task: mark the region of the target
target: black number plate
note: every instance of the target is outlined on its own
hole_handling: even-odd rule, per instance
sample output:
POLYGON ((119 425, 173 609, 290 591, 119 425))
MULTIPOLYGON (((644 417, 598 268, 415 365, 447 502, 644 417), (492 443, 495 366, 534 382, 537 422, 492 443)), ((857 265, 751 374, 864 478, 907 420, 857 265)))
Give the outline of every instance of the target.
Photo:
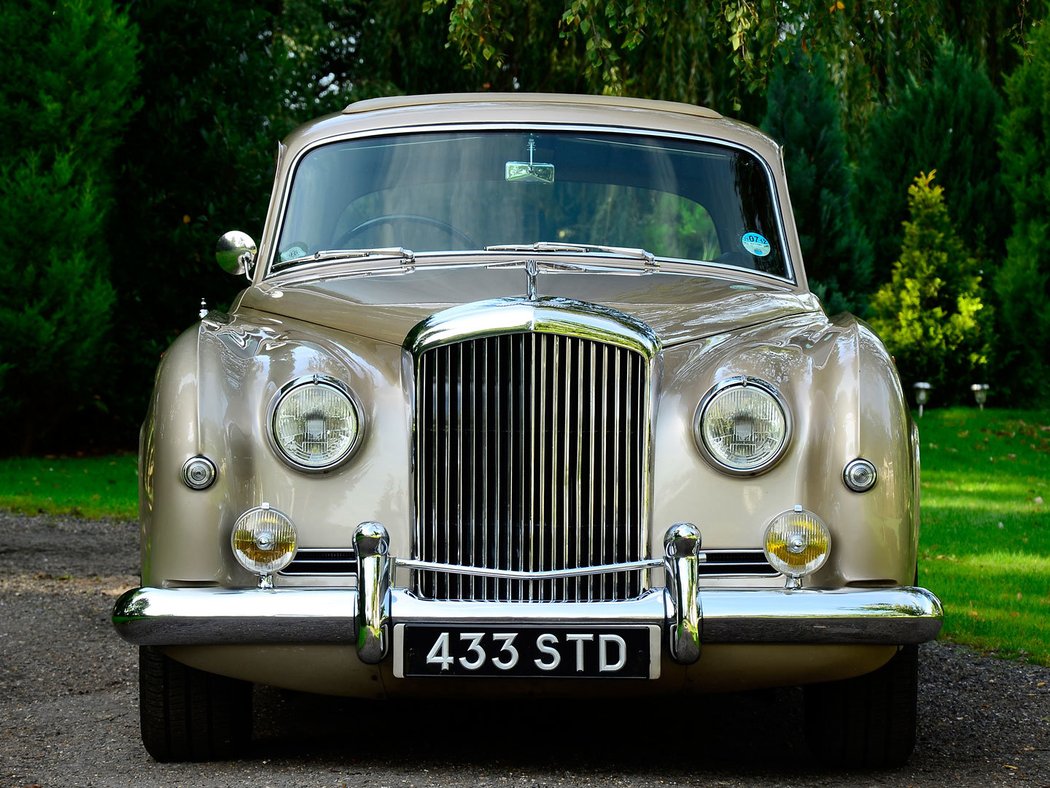
POLYGON ((596 627, 496 626, 457 626, 400 624, 395 626, 395 676, 402 677, 481 676, 486 677, 657 678, 659 670, 659 626, 596 627))

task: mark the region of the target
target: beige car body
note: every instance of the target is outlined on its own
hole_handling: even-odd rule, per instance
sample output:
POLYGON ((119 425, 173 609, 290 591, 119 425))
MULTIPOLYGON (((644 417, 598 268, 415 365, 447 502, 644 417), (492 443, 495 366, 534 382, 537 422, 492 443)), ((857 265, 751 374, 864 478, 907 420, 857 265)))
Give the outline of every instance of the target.
MULTIPOLYGON (((828 318, 806 283, 779 147, 759 131, 700 108, 658 102, 586 96, 478 95, 395 98, 364 102, 301 128, 281 145, 270 210, 250 282, 226 314, 210 313, 180 337, 164 357, 141 439, 142 586, 119 603, 114 622, 131 642, 160 646, 173 660, 205 671, 297 690, 362 697, 531 694, 640 696, 657 692, 716 691, 834 681, 869 673, 890 660, 901 644, 935 637, 941 612, 934 596, 914 587, 918 533, 918 458, 914 428, 891 357, 869 328, 849 315, 828 318), (422 323, 466 309, 484 312, 526 302, 529 285, 543 298, 598 305, 646 325, 659 342, 652 367, 647 469, 642 506, 647 557, 664 563, 647 568, 647 588, 668 587, 673 562, 665 557, 665 534, 674 523, 694 523, 702 536, 702 550, 762 549, 767 523, 797 505, 823 519, 831 534, 830 559, 792 592, 781 575, 700 575, 699 592, 741 591, 724 609, 716 594, 699 615, 699 659, 686 664, 671 655, 675 599, 660 599, 659 678, 649 681, 397 678, 390 629, 377 665, 359 658, 360 612, 360 575, 274 575, 274 589, 257 589, 258 579, 238 564, 230 547, 230 532, 240 514, 265 502, 286 514, 296 525, 300 549, 350 547, 359 523, 380 522, 388 532, 390 557, 415 555, 414 361, 406 342, 422 323), (619 271, 572 270, 580 255, 561 251, 418 254, 411 260, 338 260, 273 270, 276 248, 296 162, 307 152, 337 140, 434 129, 549 126, 615 129, 724 142, 752 153, 769 167, 791 278, 714 264, 666 260, 641 268, 610 260, 619 271), (785 453, 773 467, 757 475, 729 475, 704 457, 693 434, 698 405, 721 381, 758 378, 774 386, 790 415, 791 433, 785 453), (352 391, 362 413, 363 434, 351 459, 327 473, 305 472, 282 460, 268 436, 271 401, 289 382, 314 374, 338 379, 352 391), (217 602, 214 614, 245 637, 172 637, 202 624, 208 606, 182 610, 176 601, 232 588, 251 596, 259 610, 301 591, 329 601, 345 591, 345 606, 324 619, 343 634, 294 642, 267 639, 217 602), (783 632, 774 621, 783 599, 785 617, 803 615, 789 605, 809 593, 822 601, 844 592, 870 592, 871 604, 815 622, 828 636, 725 636, 751 591, 768 591, 769 601, 750 618, 751 629, 783 632), (866 618, 903 623, 899 640, 834 635, 828 622, 841 615, 859 632, 866 618), (858 494, 843 483, 844 468, 857 457, 869 460, 878 472, 875 488, 858 494), (206 490, 191 489, 183 479, 183 466, 193 457, 209 457, 218 473, 206 490), (529 281, 527 258, 543 263, 529 281)), ((413 571, 393 562, 388 586, 401 592, 378 625, 394 626, 413 571)), ((499 624, 502 608, 484 620, 499 624)))

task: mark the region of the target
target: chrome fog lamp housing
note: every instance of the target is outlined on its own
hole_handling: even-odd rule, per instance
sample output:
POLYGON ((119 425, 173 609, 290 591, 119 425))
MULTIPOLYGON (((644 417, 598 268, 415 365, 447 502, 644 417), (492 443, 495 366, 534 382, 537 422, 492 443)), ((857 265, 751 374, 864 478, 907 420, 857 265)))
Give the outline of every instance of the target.
POLYGON ((815 572, 823 566, 829 556, 831 545, 830 531, 824 522, 815 514, 796 506, 791 510, 778 514, 767 526, 764 538, 764 553, 772 567, 788 578, 787 588, 800 588, 802 578, 815 572))
POLYGON ((194 490, 203 490, 209 488, 214 482, 217 476, 217 469, 214 463, 209 458, 202 456, 196 456, 188 459, 182 467, 182 478, 187 487, 194 490))
POLYGON ((843 472, 843 480, 847 487, 854 492, 866 492, 874 487, 877 481, 877 470, 872 462, 862 458, 857 458, 846 465, 843 472))
POLYGON ((244 568, 260 577, 260 588, 272 587, 272 575, 286 567, 293 560, 297 547, 297 533, 291 518, 266 503, 243 512, 235 522, 231 535, 231 545, 235 558, 244 568))
POLYGON ((787 446, 791 425, 788 411, 780 395, 772 385, 756 378, 738 377, 723 381, 712 389, 699 404, 694 421, 694 438, 702 454, 720 469, 730 473, 744 475, 757 474, 770 468, 781 458, 787 446))
POLYGON ((345 384, 333 378, 315 375, 295 380, 283 387, 271 404, 269 423, 271 440, 282 458, 296 468, 311 471, 329 470, 347 459, 359 444, 362 431, 361 410, 345 384))

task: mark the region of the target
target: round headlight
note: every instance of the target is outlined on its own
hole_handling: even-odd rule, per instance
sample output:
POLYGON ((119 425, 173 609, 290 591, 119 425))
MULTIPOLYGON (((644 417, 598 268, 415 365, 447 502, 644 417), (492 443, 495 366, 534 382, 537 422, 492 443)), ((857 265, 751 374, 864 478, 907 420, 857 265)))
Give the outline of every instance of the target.
POLYGON ((719 384, 704 399, 698 408, 694 428, 696 441, 702 452, 722 469, 733 473, 748 474, 758 473, 770 467, 780 458, 787 444, 789 421, 787 411, 772 386, 762 381, 751 378, 734 378, 719 384))
POLYGON ((231 537, 231 544, 235 557, 244 568, 256 574, 267 575, 280 571, 293 559, 297 546, 297 533, 289 517, 266 504, 245 511, 235 522, 231 537))
POLYGON ((333 379, 316 376, 292 382, 280 392, 273 405, 270 425, 273 442, 283 457, 294 466, 307 470, 326 470, 345 460, 357 446, 361 432, 361 421, 359 408, 344 385, 333 379))
POLYGON ((766 528, 764 543, 764 552, 771 566, 779 572, 792 578, 800 578, 814 572, 824 564, 830 552, 831 540, 829 529, 818 516, 799 507, 776 516, 766 528))

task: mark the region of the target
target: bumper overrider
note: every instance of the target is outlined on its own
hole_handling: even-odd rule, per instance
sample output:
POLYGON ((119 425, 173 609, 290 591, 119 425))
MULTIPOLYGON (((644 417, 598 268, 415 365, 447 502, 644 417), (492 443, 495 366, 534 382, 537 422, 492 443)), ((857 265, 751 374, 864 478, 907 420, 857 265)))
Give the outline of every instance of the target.
MULTIPOLYGON (((864 644, 898 645, 925 642, 938 636, 943 614, 941 603, 931 591, 916 587, 821 589, 767 589, 700 588, 699 565, 704 559, 699 531, 693 524, 679 523, 667 530, 664 559, 641 562, 625 568, 664 566, 668 586, 651 589, 636 599, 612 602, 482 602, 425 600, 391 584, 394 563, 409 568, 435 570, 436 565, 391 557, 387 529, 375 522, 358 525, 354 538, 358 557, 357 588, 134 588, 121 596, 114 607, 113 622, 119 634, 131 644, 167 646, 266 643, 355 643, 361 661, 376 665, 390 656, 394 624, 459 626, 554 626, 558 627, 657 626, 664 632, 671 659, 684 665, 698 661, 702 643, 864 644)), ((624 565, 528 574, 533 580, 625 570, 624 565)), ((491 577, 516 578, 522 573, 444 566, 443 570, 491 577)))

